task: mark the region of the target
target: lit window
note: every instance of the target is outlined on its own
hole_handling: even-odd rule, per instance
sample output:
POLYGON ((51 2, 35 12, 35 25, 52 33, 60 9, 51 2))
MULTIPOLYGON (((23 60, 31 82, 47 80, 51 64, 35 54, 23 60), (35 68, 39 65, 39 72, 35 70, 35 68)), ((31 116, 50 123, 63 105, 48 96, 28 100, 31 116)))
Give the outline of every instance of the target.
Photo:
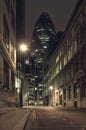
POLYGON ((56 60, 56 64, 59 60, 59 56, 57 56, 56 60))
POLYGON ((79 95, 79 87, 80 86, 76 85, 74 87, 74 98, 77 98, 79 95))
POLYGON ((36 49, 35 52, 38 52, 38 49, 36 49))
POLYGON ((68 64, 67 63, 67 55, 65 55, 64 58, 64 65, 68 64))
POLYGON ((44 46, 42 47, 46 49, 47 47, 48 46, 44 46))
POLYGON ((59 65, 57 65, 56 70, 56 74, 60 73, 59 72, 59 65))

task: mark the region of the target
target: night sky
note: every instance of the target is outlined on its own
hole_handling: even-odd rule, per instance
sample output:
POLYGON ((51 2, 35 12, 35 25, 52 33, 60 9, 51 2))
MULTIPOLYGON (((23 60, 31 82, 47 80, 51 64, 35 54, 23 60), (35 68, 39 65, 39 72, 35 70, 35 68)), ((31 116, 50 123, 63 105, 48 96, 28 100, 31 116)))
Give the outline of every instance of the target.
POLYGON ((29 43, 31 40, 32 33, 34 28, 34 25, 37 21, 39 17, 42 13, 43 12, 47 11, 46 12, 48 13, 54 24, 56 29, 56 32, 60 31, 64 31, 70 18, 74 8, 78 0, 26 0, 26 38, 29 43))

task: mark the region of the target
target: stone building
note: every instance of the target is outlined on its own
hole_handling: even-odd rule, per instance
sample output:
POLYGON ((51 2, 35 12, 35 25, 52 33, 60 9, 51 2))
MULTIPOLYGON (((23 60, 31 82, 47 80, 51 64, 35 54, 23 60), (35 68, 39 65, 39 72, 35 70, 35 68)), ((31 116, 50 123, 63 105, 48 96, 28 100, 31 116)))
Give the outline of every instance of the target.
POLYGON ((16 67, 16 47, 15 34, 15 30, 16 14, 16 4, 15 0, 7 1, 9 0, 0 0, 0 107, 6 107, 15 106, 16 104, 16 98, 15 83, 16 67))
POLYGON ((86 108, 86 0, 78 0, 77 4, 74 10, 70 20, 66 29, 63 36, 59 42, 59 46, 56 48, 55 52, 46 66, 47 70, 45 74, 45 88, 43 93, 44 105, 62 106, 71 107, 75 107, 86 108), (52 86, 52 89, 50 89, 51 87, 49 86, 52 86))

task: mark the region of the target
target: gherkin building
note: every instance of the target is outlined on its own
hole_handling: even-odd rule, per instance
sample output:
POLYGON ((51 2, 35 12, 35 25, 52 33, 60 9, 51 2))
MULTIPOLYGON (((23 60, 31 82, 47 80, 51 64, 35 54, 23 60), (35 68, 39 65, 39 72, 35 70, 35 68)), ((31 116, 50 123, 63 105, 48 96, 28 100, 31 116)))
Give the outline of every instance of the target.
POLYGON ((46 58, 50 48, 49 45, 50 47, 52 43, 53 45, 53 42, 56 36, 56 33, 54 25, 51 19, 48 14, 49 13, 43 12, 39 17, 34 27, 32 38, 32 42, 34 47, 34 66, 33 71, 35 79, 36 82, 35 82, 37 89, 36 87, 35 94, 35 104, 41 105, 43 104, 43 100, 42 95, 44 84, 44 77, 43 75, 44 71, 44 67, 46 63, 46 59, 48 58, 46 58))
POLYGON ((50 43, 55 39, 56 33, 54 25, 51 19, 48 14, 49 13, 43 12, 39 17, 35 25, 32 38, 33 40, 34 46, 38 47, 36 46, 41 47, 46 50, 49 46, 50 43))

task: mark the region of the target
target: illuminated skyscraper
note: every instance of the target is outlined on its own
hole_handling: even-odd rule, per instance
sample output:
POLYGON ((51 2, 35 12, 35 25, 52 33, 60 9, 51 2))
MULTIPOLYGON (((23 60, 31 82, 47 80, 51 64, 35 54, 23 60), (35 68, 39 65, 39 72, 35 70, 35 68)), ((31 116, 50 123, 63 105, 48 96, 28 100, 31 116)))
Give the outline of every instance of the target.
POLYGON ((40 16, 38 20, 35 25, 32 38, 32 42, 35 48, 34 54, 34 58, 35 68, 34 73, 37 89, 36 88, 37 99, 36 97, 37 103, 38 105, 42 105, 42 99, 43 83, 43 73, 45 57, 47 57, 47 55, 49 51, 49 45, 55 43, 53 42, 56 36, 56 33, 54 25, 51 19, 47 13, 45 12, 43 12, 40 16))
POLYGON ((35 25, 33 35, 33 42, 36 47, 38 45, 39 47, 41 43, 42 46, 40 46, 44 49, 48 48, 49 44, 55 39, 56 33, 54 25, 51 19, 47 13, 45 12, 43 12, 40 16, 38 20, 35 25))

